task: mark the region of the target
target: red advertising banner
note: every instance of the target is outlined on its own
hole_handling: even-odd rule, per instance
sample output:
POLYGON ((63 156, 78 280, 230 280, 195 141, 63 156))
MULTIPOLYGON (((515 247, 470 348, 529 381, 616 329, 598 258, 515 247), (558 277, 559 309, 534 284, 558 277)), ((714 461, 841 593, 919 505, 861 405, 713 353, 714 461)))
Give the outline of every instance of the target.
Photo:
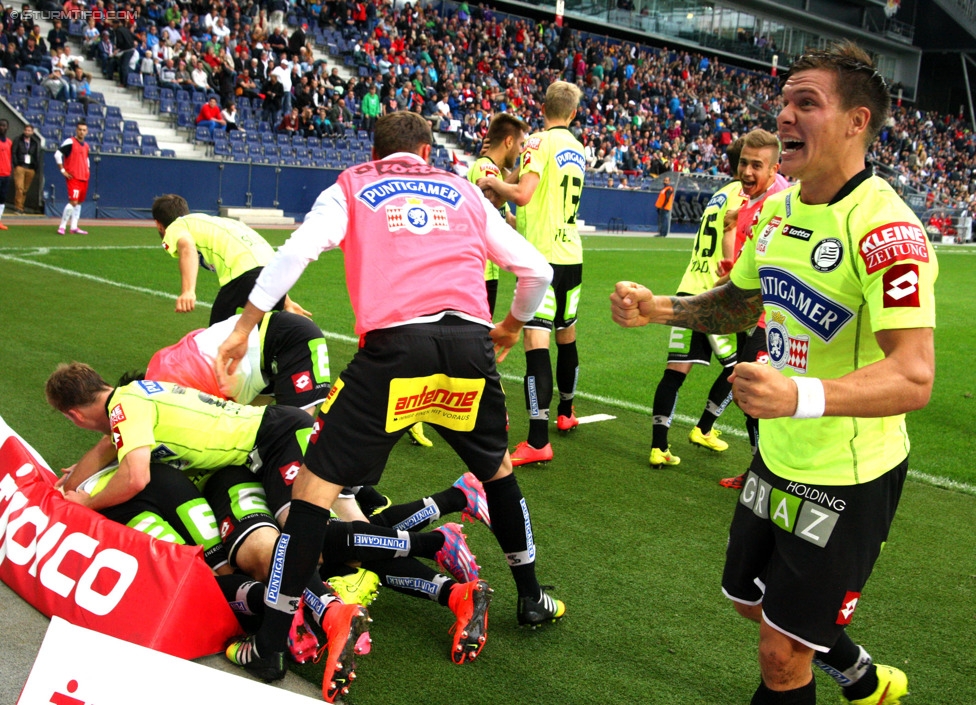
POLYGON ((55 476, 43 459, 0 419, 0 579, 47 617, 58 616, 73 624, 183 658, 192 659, 220 651, 228 639, 239 632, 239 626, 202 557, 202 549, 160 541, 109 520, 87 508, 66 501, 54 486, 55 476))

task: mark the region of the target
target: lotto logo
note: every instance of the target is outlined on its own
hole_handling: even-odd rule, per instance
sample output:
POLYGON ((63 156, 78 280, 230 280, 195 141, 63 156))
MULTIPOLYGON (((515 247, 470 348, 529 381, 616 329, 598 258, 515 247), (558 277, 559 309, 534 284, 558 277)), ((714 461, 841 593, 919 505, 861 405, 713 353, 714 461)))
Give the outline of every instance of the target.
POLYGON ((293 462, 278 469, 286 485, 292 485, 298 475, 301 464, 298 462, 293 462))
POLYGON ((220 525, 220 533, 221 539, 225 539, 232 533, 234 529, 234 525, 229 518, 225 518, 220 525))
POLYGON ((296 393, 302 393, 312 389, 312 381, 310 371, 304 371, 299 373, 292 375, 292 381, 296 393))
POLYGON ((845 596, 837 617, 836 624, 841 625, 846 625, 850 623, 860 597, 860 593, 848 591, 845 596))
POLYGON ((901 264, 893 266, 883 274, 883 286, 884 290, 883 303, 884 308, 901 307, 920 307, 918 284, 918 266, 914 264, 901 264))

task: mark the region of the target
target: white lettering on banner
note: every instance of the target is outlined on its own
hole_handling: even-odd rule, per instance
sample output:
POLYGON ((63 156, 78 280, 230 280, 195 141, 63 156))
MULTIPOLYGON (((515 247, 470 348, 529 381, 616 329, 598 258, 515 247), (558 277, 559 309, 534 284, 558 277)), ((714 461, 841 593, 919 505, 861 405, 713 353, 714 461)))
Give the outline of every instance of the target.
POLYGON ((113 548, 98 551, 99 541, 78 531, 64 536, 67 526, 59 521, 49 527, 50 519, 39 506, 29 505, 27 498, 18 489, 10 475, 5 475, 0 481, 0 502, 9 501, 0 518, 0 563, 8 559, 13 565, 24 566, 30 564, 28 574, 39 577, 40 584, 64 598, 71 596, 78 607, 99 616, 105 616, 118 605, 138 573, 139 563, 135 557, 113 548), (71 552, 91 560, 77 579, 61 572, 61 565, 71 552), (119 577, 105 595, 93 588, 102 570, 115 572, 119 577), (30 540, 16 535, 29 526, 33 527, 30 540), (47 561, 43 559, 53 550, 53 555, 47 561))

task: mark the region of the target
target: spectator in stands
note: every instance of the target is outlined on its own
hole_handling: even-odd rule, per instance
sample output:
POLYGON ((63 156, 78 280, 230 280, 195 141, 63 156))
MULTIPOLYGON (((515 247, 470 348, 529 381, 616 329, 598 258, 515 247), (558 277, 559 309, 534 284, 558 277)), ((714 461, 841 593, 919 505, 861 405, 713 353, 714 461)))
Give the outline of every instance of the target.
POLYGON ((20 67, 20 54, 14 41, 9 41, 6 46, 2 56, 2 69, 3 73, 13 79, 20 67))
POLYGON ((282 88, 282 99, 281 108, 286 114, 291 112, 292 106, 292 68, 291 64, 286 57, 282 56, 277 67, 273 68, 270 74, 276 76, 282 88))
POLYGON ((320 138, 332 136, 332 125, 328 118, 326 105, 320 105, 316 110, 312 120, 315 131, 315 135, 320 138))
POLYGON ((236 81, 235 94, 240 97, 244 97, 250 99, 257 98, 259 94, 257 85, 251 75, 249 69, 244 69, 238 75, 236 81))
POLYGON ((210 141, 213 142, 215 134, 217 128, 226 128, 226 122, 218 105, 217 96, 211 96, 206 103, 202 105, 196 119, 196 126, 209 128, 210 141))
POLYGON ((12 157, 14 169, 14 196, 13 211, 18 214, 23 214, 26 196, 34 179, 35 171, 40 158, 40 141, 34 133, 34 127, 29 123, 24 126, 22 136, 16 139, 12 146, 12 157))
POLYGON ((49 69, 45 66, 46 54, 38 45, 34 37, 29 35, 26 40, 20 54, 20 64, 21 70, 29 71, 36 79, 42 78, 50 73, 49 69))
POLYGON ((95 55, 105 77, 111 79, 115 71, 117 70, 118 60, 114 43, 108 30, 101 31, 101 38, 96 48, 95 55))
POLYGON ((316 136, 316 130, 313 121, 313 110, 311 105, 307 105, 300 111, 297 132, 306 138, 312 136, 316 136))
POLYGON ((674 202, 675 190, 671 185, 670 178, 666 176, 663 180, 663 186, 656 201, 656 206, 658 219, 659 233, 659 237, 667 237, 670 231, 671 215, 674 202))
POLYGON ((297 132, 299 125, 299 112, 297 108, 293 108, 289 111, 285 112, 280 122, 276 128, 276 133, 281 134, 293 135, 297 132))
MULTIPOLYGON (((116 67, 119 74, 119 85, 125 88, 130 67, 130 63, 136 48, 137 39, 124 21, 116 19, 114 29, 113 42, 115 49, 115 56, 117 59, 117 63, 116 67)), ((111 73, 108 78, 112 78, 111 73)))
POLYGON ((206 93, 210 91, 211 87, 209 81, 209 77, 198 59, 192 57, 189 62, 190 75, 191 79, 191 87, 194 92, 202 92, 206 93))
POLYGON ((237 116, 238 116, 236 103, 232 100, 225 104, 225 106, 221 113, 225 126, 225 128, 228 133, 235 130, 240 130, 243 132, 237 123, 237 116))
POLYGON ((88 107, 91 101, 91 86, 90 88, 91 75, 86 73, 81 66, 76 65, 69 83, 69 91, 70 99, 77 102, 82 103, 86 116, 88 112, 88 107))
POLYGON ((60 68, 54 68, 52 72, 45 77, 41 84, 52 99, 63 101, 67 100, 69 96, 69 86, 63 77, 60 68))
POLYGON ((273 74, 269 76, 268 81, 264 88, 264 99, 262 105, 262 119, 270 125, 277 125, 277 117, 281 109, 284 90, 277 76, 273 74))
POLYGON ((48 48, 52 51, 56 49, 61 49, 66 46, 68 38, 68 33, 62 26, 61 19, 55 18, 52 21, 53 28, 48 32, 47 39, 48 48))
POLYGON ((375 123, 382 111, 376 85, 373 84, 369 86, 368 91, 363 97, 361 104, 361 110, 363 118, 362 128, 371 134, 375 123))
POLYGON ((333 127, 334 133, 340 136, 344 135, 347 129, 353 129, 354 116, 347 106, 344 98, 340 97, 334 104, 329 114, 329 119, 333 127))
POLYGON ((305 23, 302 23, 300 27, 295 30, 288 38, 287 43, 287 50, 292 56, 296 56, 300 53, 300 49, 304 48, 308 42, 306 32, 309 26, 305 23))

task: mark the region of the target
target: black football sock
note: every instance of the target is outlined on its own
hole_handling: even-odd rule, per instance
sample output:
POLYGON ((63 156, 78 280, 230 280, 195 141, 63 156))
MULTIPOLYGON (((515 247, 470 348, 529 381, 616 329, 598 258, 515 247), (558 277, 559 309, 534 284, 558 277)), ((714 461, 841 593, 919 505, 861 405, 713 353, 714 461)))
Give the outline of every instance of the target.
POLYGON ((492 518, 492 530, 508 561, 520 597, 539 599, 541 591, 535 572, 536 549, 532 539, 531 523, 528 508, 514 474, 501 479, 483 483, 490 514, 492 518))
POLYGON ((732 386, 728 379, 731 373, 724 367, 710 389, 706 406, 697 425, 701 432, 706 435, 710 433, 714 424, 724 411, 731 399, 731 390, 732 386))
POLYGON ((844 631, 831 650, 818 656, 813 662, 842 687, 845 697, 850 700, 866 698, 876 691, 878 684, 877 671, 869 654, 844 631))
POLYGON ((529 412, 529 423, 528 444, 537 449, 542 448, 549 443, 548 427, 549 417, 549 409, 552 400, 553 388, 552 371, 549 348, 526 351, 526 373, 524 379, 524 386, 526 405, 529 412))
POLYGON ((376 573, 380 578, 383 585, 403 594, 433 600, 446 605, 451 586, 456 582, 450 577, 439 573, 427 565, 413 558, 399 559, 364 562, 363 567, 376 573))
POLYGON ((812 677, 810 682, 801 688, 785 691, 774 691, 766 687, 764 683, 760 684, 751 701, 751 705, 816 705, 816 682, 812 677))
POLYGON ((686 374, 670 369, 666 369, 655 391, 653 407, 652 447, 665 451, 668 447, 668 434, 677 402, 679 390, 686 378, 686 374))
POLYGON ((579 359, 576 341, 557 345, 556 381, 559 392, 559 399, 557 414, 568 417, 573 414, 573 401, 578 380, 579 366, 579 359))
POLYGON ((455 487, 451 487, 430 497, 403 504, 392 506, 370 519, 371 524, 402 530, 411 530, 415 531, 423 528, 440 518, 446 515, 459 512, 467 506, 467 500, 463 492, 455 487))
POLYGON ((244 631, 248 633, 255 633, 260 626, 264 610, 264 597, 265 585, 243 574, 236 573, 215 576, 216 581, 224 597, 244 631))
POLYGON ((303 500, 292 500, 289 516, 275 547, 270 564, 268 585, 265 596, 265 616, 256 638, 257 652, 266 656, 271 652, 284 652, 287 648, 287 636, 301 597, 315 572, 330 519, 329 510, 303 500))

